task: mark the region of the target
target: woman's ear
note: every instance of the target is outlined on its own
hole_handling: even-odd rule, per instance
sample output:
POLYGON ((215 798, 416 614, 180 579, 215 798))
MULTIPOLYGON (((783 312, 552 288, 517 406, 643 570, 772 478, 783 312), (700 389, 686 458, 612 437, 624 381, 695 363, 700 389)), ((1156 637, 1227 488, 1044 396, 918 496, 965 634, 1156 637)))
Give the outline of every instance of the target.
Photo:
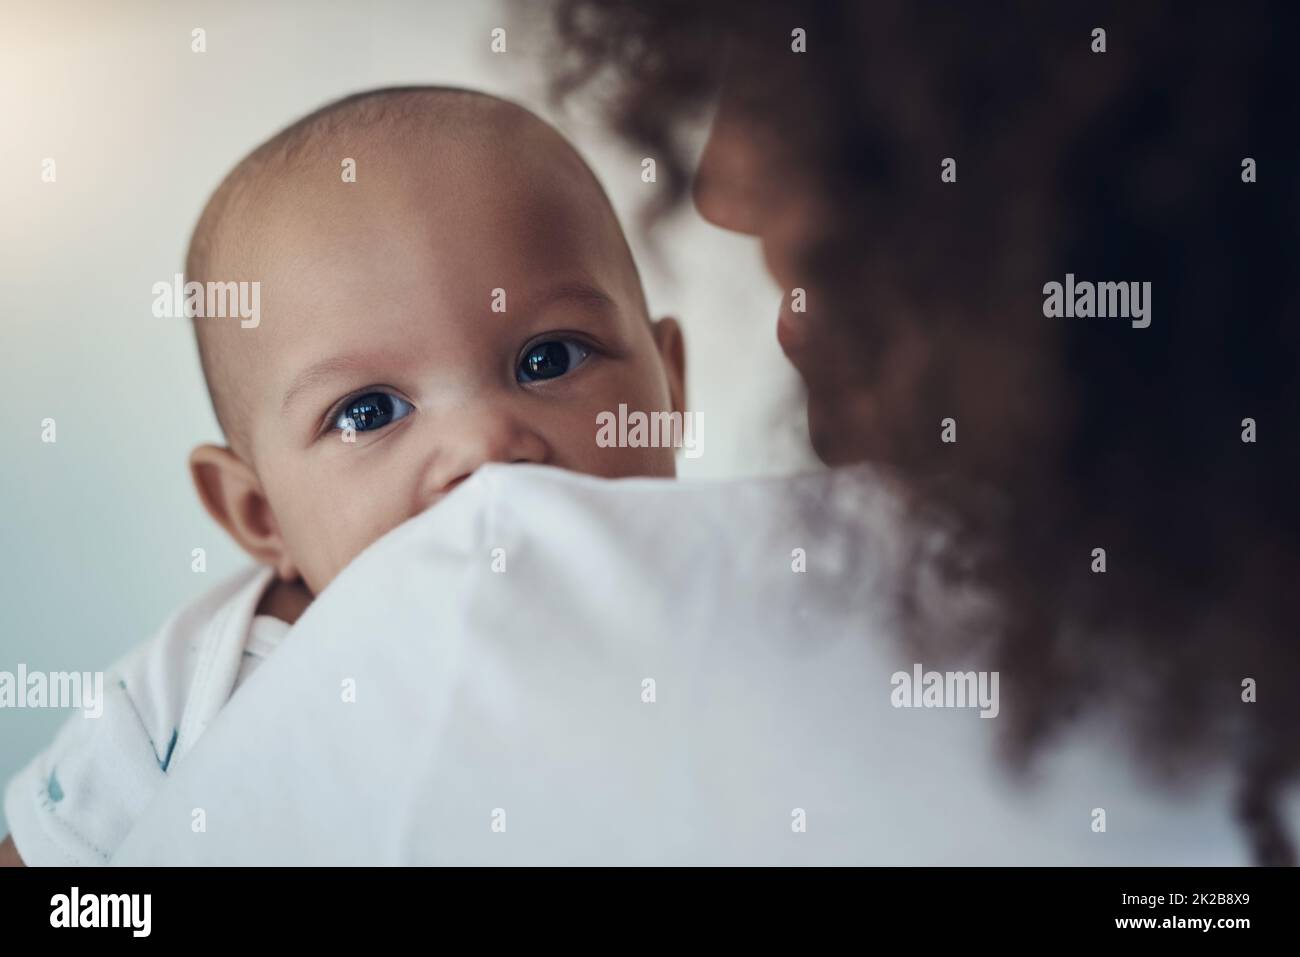
POLYGON ((685 354, 684 339, 680 328, 675 318, 665 317, 651 322, 652 336, 659 352, 667 375, 672 411, 679 412, 686 412, 685 375, 685 354))
POLYGON ((195 448, 189 458, 190 470, 200 499, 207 511, 252 558, 261 563, 273 566, 281 580, 292 581, 300 576, 291 558, 260 482, 251 468, 230 449, 209 444, 195 448))

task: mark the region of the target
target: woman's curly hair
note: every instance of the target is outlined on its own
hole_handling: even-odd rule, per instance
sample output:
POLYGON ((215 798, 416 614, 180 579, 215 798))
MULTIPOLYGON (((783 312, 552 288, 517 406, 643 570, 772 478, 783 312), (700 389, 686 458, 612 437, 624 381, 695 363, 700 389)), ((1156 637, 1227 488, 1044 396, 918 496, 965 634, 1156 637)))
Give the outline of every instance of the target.
MULTIPOLYGON (((1003 676, 1011 755, 1026 757, 1074 717, 1101 709, 1122 717, 1144 765, 1172 783, 1224 766, 1240 780, 1238 812, 1258 862, 1295 862, 1279 808, 1300 767, 1300 505, 1297 500, 1300 169, 1296 14, 1286 5, 1155 3, 939 3, 914 0, 799 4, 769 0, 555 0, 554 92, 599 96, 612 129, 658 160, 663 211, 687 196, 691 181, 692 123, 705 117, 721 83, 762 144, 801 182, 811 181, 835 212, 802 261, 831 317, 821 333, 829 382, 849 363, 878 410, 855 455, 891 468, 911 491, 918 519, 944 520, 953 533, 933 570, 990 588, 1002 610, 992 653, 1003 676), (1042 285, 1070 272, 1082 280, 1151 282, 1151 327, 1134 330, 1126 320, 1044 317, 1042 285), (883 387, 906 342, 926 356, 904 390, 883 387), (960 421, 960 443, 938 442, 943 417, 960 421), (940 160, 958 159, 958 184, 940 182, 940 160), (1093 548, 1107 550, 1107 573, 1093 573, 1093 548), (805 30, 807 53, 792 52, 793 29, 805 30), (1106 30, 1106 52, 1093 52, 1093 29, 1106 30), (1246 678, 1258 682, 1258 701, 1245 703, 1246 678), (1245 158, 1255 160, 1258 182, 1243 176, 1245 158), (1257 441, 1242 440, 1252 418, 1257 441)), ((960 645, 960 635, 940 634, 912 600, 913 641, 960 645)), ((855 403, 846 400, 842 430, 853 431, 855 403)), ((820 382, 817 367, 803 370, 812 393, 820 382)))

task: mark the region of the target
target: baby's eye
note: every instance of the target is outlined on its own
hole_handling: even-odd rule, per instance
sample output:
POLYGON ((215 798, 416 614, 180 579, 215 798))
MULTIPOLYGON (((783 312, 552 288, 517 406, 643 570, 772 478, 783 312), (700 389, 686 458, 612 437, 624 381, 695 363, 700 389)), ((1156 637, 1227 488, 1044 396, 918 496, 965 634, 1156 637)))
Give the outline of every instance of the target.
POLYGON ((403 418, 413 410, 411 404, 389 393, 372 392, 363 394, 348 401, 340 410, 333 424, 333 428, 341 430, 348 428, 350 422, 353 429, 357 432, 374 431, 403 418))
POLYGON ((581 365, 591 355, 591 349, 575 339, 554 339, 539 342, 529 347, 522 356, 517 371, 517 380, 522 383, 558 378, 581 365))

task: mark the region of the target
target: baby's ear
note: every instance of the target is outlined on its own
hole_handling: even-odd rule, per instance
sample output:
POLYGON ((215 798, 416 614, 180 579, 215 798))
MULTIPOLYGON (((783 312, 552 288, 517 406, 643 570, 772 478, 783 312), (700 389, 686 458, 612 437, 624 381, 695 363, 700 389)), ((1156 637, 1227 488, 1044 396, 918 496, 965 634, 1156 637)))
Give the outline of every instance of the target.
POLYGON ((685 356, 684 337, 676 320, 671 317, 665 317, 651 322, 652 335, 663 362, 668 380, 672 411, 682 412, 686 411, 685 378, 685 356))
POLYGON ((254 471, 230 449, 209 444, 195 448, 189 458, 189 466, 200 500, 213 519, 224 528, 246 552, 258 562, 273 566, 282 579, 288 580, 296 577, 297 573, 266 496, 254 471))

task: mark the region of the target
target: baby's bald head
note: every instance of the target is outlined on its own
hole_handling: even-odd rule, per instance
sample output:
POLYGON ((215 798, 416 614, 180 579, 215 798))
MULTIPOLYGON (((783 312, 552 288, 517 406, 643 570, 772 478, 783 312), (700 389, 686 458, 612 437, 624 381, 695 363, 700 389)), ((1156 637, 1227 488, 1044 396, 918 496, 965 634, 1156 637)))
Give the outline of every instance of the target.
MULTIPOLYGON (((367 246, 404 242, 402 235, 388 235, 373 215, 358 216, 354 229, 348 218, 373 195, 376 210, 396 200, 410 208, 422 205, 431 230, 455 230, 465 225, 466 203, 449 200, 464 197, 467 177, 490 177, 490 189, 507 198, 536 185, 538 164, 546 163, 551 177, 564 181, 569 201, 595 208, 604 237, 616 250, 626 287, 643 315, 645 303, 636 268, 607 196, 583 160, 557 132, 521 107, 485 94, 452 88, 412 87, 379 90, 348 96, 297 121, 254 150, 234 168, 211 197, 196 226, 186 258, 186 280, 192 282, 258 281, 271 274, 306 283, 339 252, 340 235, 367 246), (514 175, 517 165, 532 166, 534 176, 514 175), (347 161, 354 163, 356 181, 345 177, 347 161), (531 162, 516 164, 514 153, 522 153, 531 162)), ((194 318, 199 354, 215 413, 230 445, 244 460, 252 462, 251 426, 256 404, 248 380, 266 365, 260 353, 277 341, 273 335, 220 318, 194 318)), ((263 288, 264 313, 274 325, 291 298, 263 288)), ((480 202, 481 216, 490 222, 498 211, 480 202)), ((374 309, 384 309, 382 285, 374 296, 374 309)))
POLYGON ((294 124, 244 159, 217 190, 197 225, 187 260, 188 277, 207 293, 242 282, 238 318, 195 316, 196 330, 209 392, 230 448, 203 444, 191 454, 191 472, 206 508, 255 558, 316 595, 353 558, 387 532, 440 500, 483 464, 525 462, 605 477, 674 475, 676 454, 669 441, 610 441, 599 424, 617 411, 659 417, 684 409, 684 347, 675 321, 650 322, 635 265, 613 210, 591 171, 562 136, 524 109, 487 96, 456 90, 420 88, 382 91, 342 99, 294 124), (258 317, 245 328, 243 290, 258 317))

